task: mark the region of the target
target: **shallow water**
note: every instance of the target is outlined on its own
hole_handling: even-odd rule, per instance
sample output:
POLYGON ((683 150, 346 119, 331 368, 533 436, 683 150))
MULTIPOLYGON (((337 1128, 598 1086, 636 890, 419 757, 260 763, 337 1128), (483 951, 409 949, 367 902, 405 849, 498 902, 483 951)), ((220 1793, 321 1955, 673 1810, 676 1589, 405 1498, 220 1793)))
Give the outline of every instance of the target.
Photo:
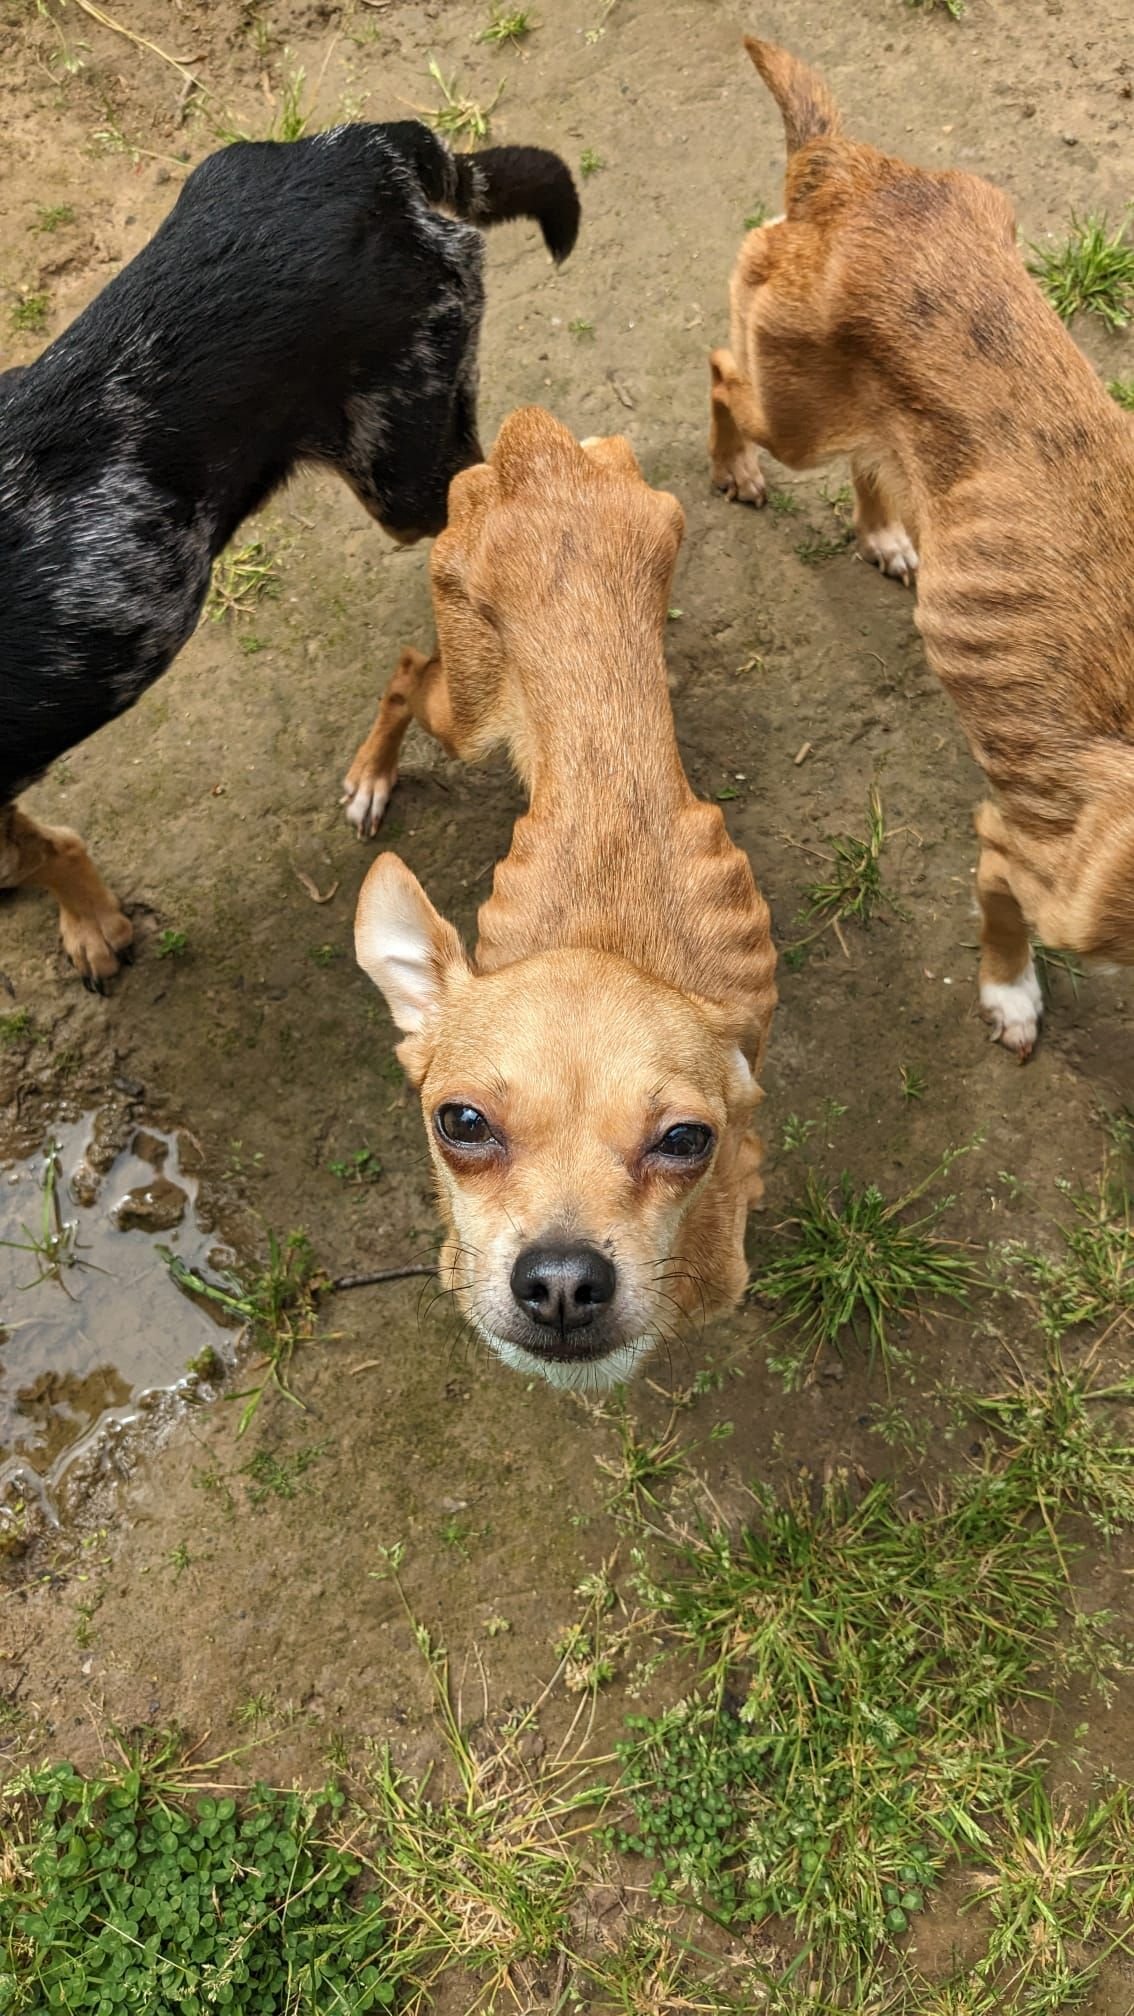
POLYGON ((196 1159, 190 1145, 158 1128, 142 1127, 102 1174, 96 1166, 96 1114, 88 1113, 75 1123, 57 1126, 40 1152, 0 1169, 0 1499, 14 1490, 37 1497, 50 1514, 67 1471, 110 1424, 128 1421, 144 1407, 147 1396, 177 1388, 189 1375, 190 1362, 206 1348, 222 1346, 225 1336, 211 1312, 176 1288, 159 1247, 198 1267, 215 1254, 216 1240, 200 1223, 197 1210, 198 1177, 183 1165, 196 1159))

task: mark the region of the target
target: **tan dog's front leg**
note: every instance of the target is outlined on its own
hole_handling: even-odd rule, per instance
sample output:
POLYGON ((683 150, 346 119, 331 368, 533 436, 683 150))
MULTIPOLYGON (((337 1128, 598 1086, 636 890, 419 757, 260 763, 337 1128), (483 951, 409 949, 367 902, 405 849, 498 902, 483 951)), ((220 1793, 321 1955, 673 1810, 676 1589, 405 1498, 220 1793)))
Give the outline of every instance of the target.
POLYGON ((1043 1011, 1042 995, 1034 963, 1026 921, 1008 880, 1005 853, 999 835, 1002 831, 1001 816, 994 806, 985 803, 978 811, 976 823, 982 846, 977 869, 977 891, 981 912, 980 1004, 993 1036, 1025 1062, 1033 1051, 1043 1011))
POLYGON ((39 886, 54 894, 59 906, 61 936, 65 952, 89 990, 100 992, 126 958, 133 939, 133 925, 97 871, 80 837, 70 829, 45 827, 15 805, 0 809, 0 887, 39 886))
POLYGON ((767 489, 758 454, 759 445, 767 446, 765 422, 754 389, 744 380, 730 351, 722 349, 710 353, 711 391, 711 416, 709 448, 713 484, 730 499, 760 507, 766 503, 767 489))
POLYGON ((854 519, 858 550, 861 557, 904 585, 911 586, 919 565, 918 554, 887 494, 875 468, 852 456, 852 474, 855 494, 854 519))
POLYGON ((439 656, 429 658, 413 648, 404 649, 382 699, 372 730, 358 750, 344 781, 342 801, 347 807, 346 816, 362 838, 376 835, 397 780, 397 760, 401 745, 412 718, 448 749, 452 717, 448 691, 439 656))

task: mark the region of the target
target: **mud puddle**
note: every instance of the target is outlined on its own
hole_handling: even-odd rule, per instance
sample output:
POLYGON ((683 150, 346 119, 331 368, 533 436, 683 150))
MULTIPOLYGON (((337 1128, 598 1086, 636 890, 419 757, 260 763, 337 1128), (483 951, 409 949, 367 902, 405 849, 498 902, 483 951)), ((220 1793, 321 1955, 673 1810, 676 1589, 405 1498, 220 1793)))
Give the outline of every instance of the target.
POLYGON ((231 1258, 198 1215, 198 1152, 190 1137, 147 1126, 133 1128, 126 1147, 105 1143, 98 1113, 88 1112, 74 1122, 54 1126, 38 1153, 0 1167, 0 1503, 35 1500, 51 1522, 65 1514, 67 1482, 104 1442, 157 1404, 162 1395, 195 1385, 225 1354, 226 1334, 209 1306, 182 1293, 171 1277, 165 1253, 212 1274, 231 1258))

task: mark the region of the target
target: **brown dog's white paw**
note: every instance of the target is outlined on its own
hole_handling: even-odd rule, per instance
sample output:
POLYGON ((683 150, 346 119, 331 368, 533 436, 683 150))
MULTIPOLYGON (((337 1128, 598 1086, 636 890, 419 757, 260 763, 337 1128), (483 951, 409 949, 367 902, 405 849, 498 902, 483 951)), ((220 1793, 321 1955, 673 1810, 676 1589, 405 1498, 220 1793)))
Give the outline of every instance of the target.
POLYGON ((397 771, 384 775, 375 770, 359 756, 345 778, 340 802, 345 806, 347 819, 355 828, 360 838, 374 837, 378 831, 397 781, 397 771))
POLYGON ((999 1041, 1023 1062, 1032 1054, 1038 1035, 1043 1009, 1042 993, 1033 961, 1028 966, 1015 982, 1007 983, 982 981, 980 988, 981 1012, 991 1028, 991 1040, 999 1041))
POLYGON ((133 923, 111 898, 112 906, 85 916, 60 908, 60 931, 64 951, 88 990, 101 992, 106 982, 116 974, 123 963, 128 963, 134 935, 133 923))
POLYGON ((750 443, 743 446, 726 462, 714 463, 712 477, 715 487, 723 492, 729 500, 748 504, 758 508, 766 503, 767 487, 761 466, 757 447, 750 443))
POLYGON ((883 574, 901 581, 904 586, 911 586, 918 569, 919 559, 917 551, 902 525, 896 522, 871 530, 860 530, 858 534, 858 550, 862 558, 879 569, 883 574))

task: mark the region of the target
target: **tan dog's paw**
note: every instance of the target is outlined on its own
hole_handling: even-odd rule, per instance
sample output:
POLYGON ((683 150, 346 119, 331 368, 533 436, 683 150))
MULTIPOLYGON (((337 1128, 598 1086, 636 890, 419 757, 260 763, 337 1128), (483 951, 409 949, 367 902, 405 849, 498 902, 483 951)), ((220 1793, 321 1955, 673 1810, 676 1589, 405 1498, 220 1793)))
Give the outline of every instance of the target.
POLYGON ((896 522, 871 530, 859 530, 857 542, 859 553, 863 559, 879 568, 883 574, 901 581, 904 586, 911 586, 918 569, 919 559, 916 549, 902 525, 896 522))
POLYGON ((346 816, 361 838, 374 837, 378 831, 397 781, 396 769, 384 775, 373 767, 367 756, 367 744, 363 746, 345 777, 340 801, 346 808, 346 816))
POLYGON ((60 930, 64 951, 89 991, 102 992, 106 981, 116 974, 121 964, 130 963, 134 932, 132 922, 110 898, 113 906, 88 915, 80 915, 60 907, 60 930))
POLYGON ((1029 960, 1028 966, 1015 982, 1007 983, 982 981, 980 987, 981 1012, 991 1026, 992 1040, 999 1040, 1023 1062, 1029 1058, 1036 1042, 1043 1010, 1042 994, 1033 961, 1029 960))
POLYGON ((729 500, 748 504, 758 508, 767 502, 767 486, 760 463, 759 452, 755 444, 746 443, 727 460, 713 462, 712 477, 714 486, 723 492, 729 500))

